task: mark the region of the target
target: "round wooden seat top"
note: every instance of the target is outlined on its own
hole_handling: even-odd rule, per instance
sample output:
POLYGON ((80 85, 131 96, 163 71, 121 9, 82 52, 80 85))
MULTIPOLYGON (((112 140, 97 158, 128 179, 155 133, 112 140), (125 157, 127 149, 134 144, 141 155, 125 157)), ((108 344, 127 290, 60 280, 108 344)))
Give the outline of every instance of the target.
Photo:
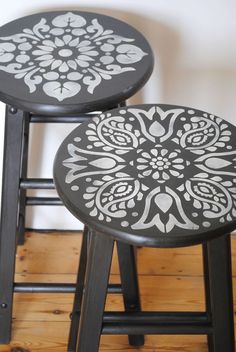
POLYGON ((0 99, 4 102, 30 112, 48 115, 72 114, 81 112, 98 111, 113 107, 130 97, 142 87, 149 78, 153 68, 153 56, 151 48, 142 34, 128 24, 111 17, 95 13, 71 11, 40 13, 20 18, 1 27, 0 32, 0 99))
POLYGON ((79 126, 64 141, 58 151, 54 166, 55 183, 60 196, 67 207, 76 217, 91 228, 132 244, 162 247, 193 245, 230 232, 236 228, 236 127, 216 116, 191 108, 167 105, 140 105, 108 111, 79 126))

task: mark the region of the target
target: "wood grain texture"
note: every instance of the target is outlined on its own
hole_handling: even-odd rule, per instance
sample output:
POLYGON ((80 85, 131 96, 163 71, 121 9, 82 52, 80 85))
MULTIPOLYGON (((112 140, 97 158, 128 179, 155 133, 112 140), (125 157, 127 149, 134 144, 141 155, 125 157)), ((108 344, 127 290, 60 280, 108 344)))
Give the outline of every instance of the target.
MULTIPOLYGON (((175 249, 138 249, 137 254, 142 304, 143 310, 204 310, 204 300, 202 272, 201 246, 175 249)), ((66 346, 69 327, 69 316, 72 305, 72 294, 29 294, 18 293, 14 295, 13 339, 10 346, 0 345, 0 352, 66 352, 66 346)), ((28 233, 26 244, 18 249, 16 268, 16 282, 74 282, 81 242, 81 234, 71 233, 60 234, 54 233, 46 234, 28 233)), ((100 351, 125 352, 171 352, 175 351, 188 352, 207 352, 206 336, 147 336, 145 346, 139 349, 131 348, 128 344, 127 336, 102 336, 100 351)), ((110 310, 124 310, 121 295, 108 295, 106 308, 110 310)), ((119 274, 116 254, 115 252, 112 268, 111 282, 115 283, 119 282, 119 274)), ((235 277, 236 269, 236 238, 232 237, 233 271, 235 277)), ((234 280, 234 292, 236 293, 236 276, 234 280)))

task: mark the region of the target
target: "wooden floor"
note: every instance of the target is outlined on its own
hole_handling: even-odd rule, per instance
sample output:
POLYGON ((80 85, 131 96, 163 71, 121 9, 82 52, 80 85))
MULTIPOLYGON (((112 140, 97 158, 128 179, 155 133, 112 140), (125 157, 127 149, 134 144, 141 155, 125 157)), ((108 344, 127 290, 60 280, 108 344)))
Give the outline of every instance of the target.
MULTIPOLYGON (((138 268, 140 276, 140 286, 142 298, 142 306, 144 310, 204 310, 204 300, 202 274, 201 246, 176 249, 138 249, 138 268)), ((17 293, 14 300, 13 339, 11 345, 5 346, 0 346, 0 352, 28 352, 32 351, 55 352, 66 352, 66 347, 69 324, 69 314, 71 310, 72 300, 72 294, 33 294, 17 293)), ((16 282, 74 282, 80 248, 81 234, 71 233, 62 234, 52 233, 48 234, 28 233, 25 246, 19 248, 17 255, 16 273, 16 282)), ((205 336, 147 336, 145 347, 137 349, 133 348, 128 345, 126 336, 102 336, 100 351, 115 352, 121 351, 158 352, 207 352, 206 340, 205 336)), ((107 302, 107 308, 111 310, 123 310, 122 301, 120 295, 109 295, 107 302)), ((119 274, 115 255, 110 282, 119 282, 119 274)), ((232 241, 234 285, 236 273, 236 235, 232 241)))

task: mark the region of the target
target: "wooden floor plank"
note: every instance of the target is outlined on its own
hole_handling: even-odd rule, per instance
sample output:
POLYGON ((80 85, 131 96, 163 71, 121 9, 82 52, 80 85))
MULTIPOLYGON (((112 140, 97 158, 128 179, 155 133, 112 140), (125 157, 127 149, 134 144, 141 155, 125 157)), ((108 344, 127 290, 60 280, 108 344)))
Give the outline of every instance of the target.
MULTIPOLYGON (((0 346, 0 352, 37 352, 41 351, 48 352, 66 352, 66 342, 69 325, 64 322, 57 322, 52 325, 49 323, 43 323, 37 322, 33 325, 29 322, 16 322, 14 325, 14 329, 13 340, 10 346, 0 346)), ((185 352, 207 352, 206 343, 206 338, 203 336, 146 336, 144 348, 134 348, 128 345, 128 341, 126 336, 102 336, 101 343, 99 351, 126 352, 174 352, 178 351, 185 352)))
MULTIPOLYGON (((49 273, 73 274, 77 271, 78 257, 80 252, 81 238, 81 233, 68 232, 60 234, 56 233, 44 234, 28 233, 25 246, 18 247, 16 270, 17 273, 30 273, 35 274, 44 272, 49 273)), ((166 249, 144 248, 138 248, 137 253, 139 274, 146 275, 171 275, 194 276, 202 275, 202 254, 201 245, 188 247, 166 249)), ((232 242, 233 264, 233 275, 236 276, 236 236, 234 236, 232 242)), ((117 262, 116 253, 113 261, 112 272, 114 275, 119 273, 117 262)))
MULTIPOLYGON (((143 310, 204 310, 204 299, 203 288, 201 246, 173 249, 153 249, 139 248, 137 251, 138 267, 143 310)), ((66 347, 69 325, 69 315, 72 304, 72 294, 24 294, 16 293, 14 297, 13 341, 9 346, 0 346, 0 352, 66 352, 66 347)), ((16 263, 16 282, 74 282, 77 269, 82 234, 72 233, 60 233, 40 234, 31 232, 27 234, 27 240, 25 245, 18 248, 16 263)), ((145 347, 137 349, 129 346, 127 336, 102 336, 100 351, 123 352, 207 352, 206 336, 146 336, 145 347)), ((123 310, 122 296, 118 295, 109 295, 106 306, 107 310, 123 310)), ((232 240, 235 304, 236 302, 236 236, 232 240)), ((119 282, 119 273, 116 254, 115 253, 112 268, 111 282, 115 283, 119 282)))

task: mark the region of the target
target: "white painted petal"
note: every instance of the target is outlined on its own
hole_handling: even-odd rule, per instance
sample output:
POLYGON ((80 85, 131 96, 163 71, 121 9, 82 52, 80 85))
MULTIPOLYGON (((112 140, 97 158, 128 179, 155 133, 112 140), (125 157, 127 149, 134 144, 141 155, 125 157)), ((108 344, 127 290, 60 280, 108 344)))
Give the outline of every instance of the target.
POLYGON ((91 41, 87 40, 83 40, 79 43, 78 48, 84 47, 88 47, 91 43, 91 41))
POLYGON ((45 54, 47 55, 38 56, 40 57, 35 58, 35 60, 40 61, 50 60, 53 59, 53 56, 49 54, 45 54))
POLYGON ((82 78, 84 76, 78 72, 70 72, 67 76, 68 80, 76 81, 82 78))
POLYGON ((205 162, 206 166, 213 169, 220 169, 228 166, 232 164, 233 163, 226 160, 220 158, 212 157, 210 158, 208 158, 205 162))
POLYGON ((66 62, 63 62, 61 66, 59 67, 59 71, 62 72, 68 72, 69 70, 69 68, 66 62))
POLYGON ((1 54, 1 53, 10 52, 11 52, 15 51, 16 47, 13 43, 0 43, 0 56, 1 54))
POLYGON ((138 158, 137 161, 141 163, 148 163, 148 160, 147 160, 143 158, 138 158))
POLYGON ((148 165, 138 165, 137 168, 139 170, 143 170, 149 167, 148 166, 148 165))
POLYGON ((52 64, 51 69, 52 67, 52 71, 53 70, 57 68, 62 64, 62 60, 55 60, 52 64))
POLYGON ((101 62, 105 65, 111 64, 114 60, 115 59, 111 56, 102 56, 100 59, 101 62))
POLYGON ((1 53, 1 50, 0 52, 0 62, 5 63, 5 62, 9 62, 14 58, 14 54, 10 53, 1 53))
POLYGON ((116 165, 116 161, 114 159, 106 157, 102 158, 100 158, 96 160, 89 162, 89 164, 96 167, 101 169, 105 169, 109 170, 115 167, 116 165))
POLYGON ((38 56, 45 55, 49 53, 47 51, 39 50, 34 50, 32 53, 33 55, 38 56))
POLYGON ((101 50, 105 52, 110 52, 114 50, 115 48, 115 46, 111 44, 106 43, 105 45, 104 43, 101 47, 101 50))
MULTIPOLYGON (((152 177, 155 179, 159 179, 160 177, 160 175, 158 171, 157 171, 153 173, 152 177)), ((144 176, 149 176, 147 175, 146 175, 144 176)))
POLYGON ((32 45, 31 44, 26 42, 27 43, 23 43, 18 46, 18 49, 23 51, 27 51, 31 49, 32 47, 32 45))
POLYGON ((87 33, 84 29, 73 29, 72 32, 72 34, 76 36, 80 36, 87 33))
POLYGON ((150 154, 146 153, 148 152, 143 152, 142 155, 145 159, 146 158, 150 159, 151 158, 150 154))
POLYGON ((63 101, 63 100, 74 96, 79 93, 79 92, 81 88, 80 84, 79 84, 75 82, 66 82, 63 84, 59 83, 61 82, 53 81, 55 82, 47 82, 47 83, 43 85, 43 89, 46 95, 56 98, 59 101, 63 101))
POLYGON ((43 45, 47 46, 48 48, 48 46, 53 48, 57 48, 56 47, 55 43, 51 40, 45 40, 41 43, 43 43, 43 45))
POLYGON ((48 80, 57 80, 59 78, 59 74, 56 72, 49 72, 45 74, 44 73, 43 77, 48 80))
POLYGON ((49 32, 52 34, 56 36, 64 34, 64 29, 60 28, 54 28, 49 32))
POLYGON ((80 60, 79 58, 80 56, 75 60, 80 67, 84 68, 89 67, 89 63, 86 61, 80 60))
POLYGON ((25 63, 29 61, 30 59, 31 58, 27 55, 19 55, 16 57, 16 61, 20 63, 25 63))
POLYGON ((178 158, 172 161, 174 163, 183 163, 184 160, 182 158, 178 158))
POLYGON ((80 39, 79 41, 79 38, 74 38, 76 39, 71 40, 69 44, 70 47, 76 47, 79 43, 80 39))
POLYGON ((173 203, 173 200, 171 196, 167 194, 163 193, 159 193, 161 194, 157 194, 157 196, 155 198, 155 202, 156 204, 162 212, 166 213, 169 210, 173 203))
POLYGON ((77 66, 76 62, 73 60, 68 60, 67 62, 68 66, 74 70, 76 70, 77 66))
POLYGON ((184 165, 176 164, 177 165, 173 165, 173 167, 179 170, 181 170, 185 168, 184 165))
POLYGON ((68 12, 67 14, 56 16, 52 22, 53 25, 57 27, 61 27, 63 28, 68 26, 76 28, 77 27, 81 27, 85 25, 86 23, 86 19, 85 21, 84 17, 71 13, 73 12, 68 12))
MULTIPOLYGON (((168 153, 168 150, 166 149, 162 149, 161 151, 161 155, 164 156, 168 153)), ((177 156, 177 153, 176 154, 177 156)))
POLYGON ((54 59, 49 60, 41 61, 39 65, 42 67, 47 67, 51 65, 53 63, 54 59))
POLYGON ((151 125, 149 129, 149 133, 153 136, 158 137, 163 136, 165 134, 165 130, 163 126, 157 121, 154 121, 151 125))
POLYGON ((67 44, 71 41, 73 37, 70 35, 64 35, 63 38, 63 42, 64 40, 65 44, 67 44))
POLYGON ((48 52, 52 52, 54 49, 52 46, 40 45, 37 46, 37 47, 42 50, 48 52))
POLYGON ((168 180, 170 177, 165 171, 164 173, 163 171, 162 176, 164 180, 168 180))
POLYGON ((138 62, 148 53, 143 52, 143 50, 138 47, 134 45, 128 44, 122 44, 118 46, 116 50, 119 54, 116 58, 119 63, 124 64, 130 64, 138 62))
POLYGON ((57 47, 61 47, 65 45, 64 41, 57 37, 55 40, 55 43, 57 47))
POLYGON ((173 176, 177 177, 181 174, 179 172, 174 170, 170 170, 170 172, 173 176))
POLYGON ((152 156, 153 154, 156 158, 158 154, 158 153, 157 149, 151 149, 152 156))

